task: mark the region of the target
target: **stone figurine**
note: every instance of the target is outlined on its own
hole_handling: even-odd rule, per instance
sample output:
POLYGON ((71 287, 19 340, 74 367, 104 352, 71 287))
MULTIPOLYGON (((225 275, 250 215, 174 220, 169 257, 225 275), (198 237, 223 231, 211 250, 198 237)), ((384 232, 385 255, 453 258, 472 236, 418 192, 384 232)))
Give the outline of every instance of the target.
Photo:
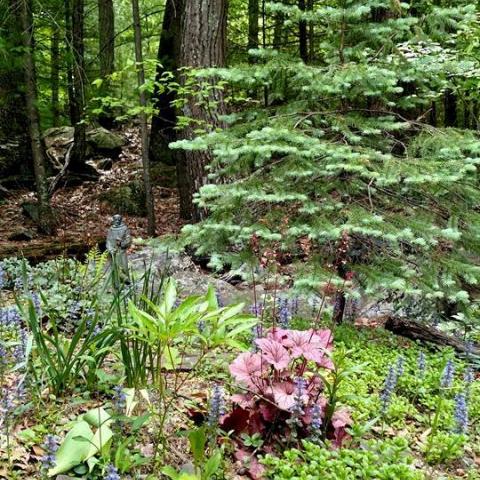
POLYGON ((118 273, 118 279, 128 283, 129 277, 127 251, 132 243, 132 239, 130 231, 127 225, 125 224, 121 215, 116 214, 112 218, 112 224, 108 232, 106 242, 106 248, 111 256, 112 262, 118 273))

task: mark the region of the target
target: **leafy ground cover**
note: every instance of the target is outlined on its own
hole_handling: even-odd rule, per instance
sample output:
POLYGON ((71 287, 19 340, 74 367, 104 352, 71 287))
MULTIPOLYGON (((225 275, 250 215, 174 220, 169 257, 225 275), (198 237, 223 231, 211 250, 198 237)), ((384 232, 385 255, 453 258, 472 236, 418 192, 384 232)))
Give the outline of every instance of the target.
POLYGON ((239 479, 243 478, 300 479, 367 479, 480 478, 480 382, 470 357, 458 359, 451 350, 430 350, 377 328, 359 328, 350 324, 334 327, 328 317, 312 308, 311 316, 297 309, 298 299, 268 294, 263 307, 244 305, 225 305, 213 290, 184 298, 172 280, 148 270, 120 289, 115 289, 106 255, 93 251, 85 263, 61 259, 34 266, 18 259, 1 262, 2 304, 0 318, 1 444, 2 465, 0 475, 8 479, 42 478, 125 479, 239 479))

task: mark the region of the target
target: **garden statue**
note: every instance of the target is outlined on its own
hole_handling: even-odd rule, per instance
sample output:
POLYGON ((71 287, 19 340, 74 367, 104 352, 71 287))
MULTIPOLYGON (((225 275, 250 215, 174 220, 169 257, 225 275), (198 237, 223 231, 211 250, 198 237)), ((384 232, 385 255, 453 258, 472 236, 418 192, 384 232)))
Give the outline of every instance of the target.
POLYGON ((129 279, 127 249, 131 246, 132 238, 128 226, 125 224, 121 215, 116 214, 112 218, 112 224, 108 232, 106 242, 106 250, 111 254, 112 264, 114 267, 113 271, 117 273, 118 279, 128 283, 129 279))

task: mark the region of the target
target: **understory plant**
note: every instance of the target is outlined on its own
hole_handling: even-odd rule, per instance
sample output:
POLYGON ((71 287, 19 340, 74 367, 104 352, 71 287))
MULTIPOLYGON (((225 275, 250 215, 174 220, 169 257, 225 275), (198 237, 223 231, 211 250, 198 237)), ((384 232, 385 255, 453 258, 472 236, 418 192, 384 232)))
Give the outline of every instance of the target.
POLYGON ((149 414, 145 414, 139 408, 139 414, 135 416, 134 411, 138 403, 135 399, 135 389, 124 389, 120 387, 115 389, 115 393, 112 403, 94 408, 79 416, 70 424, 70 428, 52 457, 45 475, 50 478, 60 474, 72 471, 78 475, 93 475, 103 471, 108 473, 113 471, 123 475, 148 462, 135 447, 140 429, 150 418, 149 414))
MULTIPOLYGON (((44 319, 42 312, 35 308, 34 301, 30 300, 24 305, 19 307, 31 333, 33 344, 29 366, 37 388, 45 384, 55 396, 64 395, 82 379, 91 384, 92 380, 102 365, 105 358, 109 353, 116 340, 110 329, 106 327, 98 329, 99 321, 98 312, 93 311, 88 314, 81 315, 76 324, 75 332, 70 337, 60 330, 61 319, 53 315, 44 319)), ((48 305, 47 299, 43 297, 44 304, 48 305)))
POLYGON ((169 465, 161 469, 162 473, 172 480, 211 480, 219 470, 222 462, 222 450, 216 449, 209 455, 207 455, 208 433, 206 425, 192 430, 188 434, 189 445, 193 460, 194 466, 193 473, 183 470, 178 471, 169 465))
POLYGON ((237 457, 242 458, 249 449, 269 451, 287 446, 300 446, 300 439, 309 437, 315 441, 331 440, 335 446, 341 446, 347 434, 346 429, 351 423, 350 415, 345 408, 338 408, 337 400, 338 386, 347 373, 332 362, 333 336, 330 330, 294 330, 271 327, 254 340, 254 351, 241 353, 230 366, 230 371, 240 391, 232 396, 233 408, 222 420, 221 425, 225 431, 233 430, 238 448, 237 457))
POLYGON ((149 385, 149 403, 152 415, 156 422, 155 456, 165 454, 166 441, 164 430, 170 412, 186 383, 194 377, 216 349, 223 348, 245 348, 238 338, 251 330, 258 320, 249 314, 243 313, 244 304, 219 307, 214 288, 209 288, 205 296, 190 296, 182 301, 178 301, 175 281, 171 279, 166 282, 165 288, 158 304, 148 301, 148 311, 140 309, 131 301, 129 305, 129 318, 121 326, 121 354, 125 368, 128 386, 143 387, 149 385), (144 358, 140 370, 128 374, 129 358, 144 358))
MULTIPOLYGON (((177 299, 177 290, 175 280, 169 279, 158 304, 147 300, 148 311, 140 308, 132 302, 129 303, 129 318, 121 326, 121 352, 124 365, 128 366, 128 359, 132 354, 138 356, 138 350, 144 357, 141 376, 130 378, 134 385, 128 386, 144 386, 148 383, 158 386, 161 390, 165 371, 173 371, 186 362, 190 362, 188 369, 194 369, 215 349, 221 347, 244 348, 238 339, 241 334, 250 330, 257 321, 252 315, 243 313, 243 303, 220 308, 214 290, 211 286, 205 296, 190 296, 182 301, 177 299)), ((127 380, 131 377, 127 374, 127 380)))
POLYGON ((303 480, 316 479, 343 480, 421 480, 425 478, 424 474, 413 467, 414 459, 409 453, 407 440, 400 438, 388 440, 373 440, 365 441, 354 448, 345 448, 334 450, 329 450, 311 442, 304 440, 302 449, 294 449, 286 451, 281 457, 266 456, 263 461, 267 468, 264 478, 279 480, 303 480))

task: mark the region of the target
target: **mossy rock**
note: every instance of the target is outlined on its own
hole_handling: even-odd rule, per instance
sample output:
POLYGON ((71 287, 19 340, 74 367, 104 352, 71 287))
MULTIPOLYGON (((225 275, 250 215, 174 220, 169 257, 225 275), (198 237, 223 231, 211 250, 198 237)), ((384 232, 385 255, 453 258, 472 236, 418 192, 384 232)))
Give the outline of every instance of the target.
POLYGON ((168 165, 164 163, 160 162, 151 162, 151 175, 152 183, 161 187, 170 188, 177 188, 176 167, 173 165, 168 165))
POLYGON ((101 127, 91 130, 86 133, 87 141, 92 147, 96 152, 113 152, 120 151, 121 147, 125 145, 125 141, 123 137, 106 129, 101 127))
MULTIPOLYGON (((107 130, 107 129, 100 127, 91 129, 86 132, 87 151, 86 153, 87 157, 94 157, 100 155, 115 158, 120 154, 122 148, 125 144, 125 139, 120 135, 107 130)), ((62 156, 64 155, 67 147, 73 140, 74 136, 74 128, 69 126, 49 128, 44 133, 44 138, 47 149, 54 147, 62 151, 62 156)))
POLYGON ((106 192, 101 194, 99 198, 110 206, 114 212, 123 215, 146 216, 145 199, 145 191, 142 182, 138 181, 134 181, 118 187, 112 188, 106 192))
POLYGON ((43 136, 47 149, 53 146, 64 146, 69 144, 73 140, 74 132, 74 127, 68 126, 61 126, 59 127, 53 127, 48 129, 44 132, 43 136))

